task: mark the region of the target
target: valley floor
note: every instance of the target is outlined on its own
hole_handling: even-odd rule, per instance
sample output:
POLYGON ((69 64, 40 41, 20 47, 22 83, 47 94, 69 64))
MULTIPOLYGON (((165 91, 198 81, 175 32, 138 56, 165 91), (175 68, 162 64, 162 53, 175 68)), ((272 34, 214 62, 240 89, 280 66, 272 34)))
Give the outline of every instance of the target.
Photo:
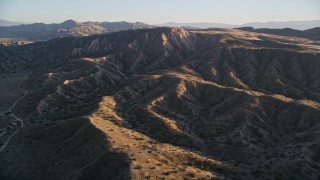
POLYGON ((26 79, 26 75, 24 74, 12 74, 10 75, 1 75, 0 88, 1 93, 0 95, 2 100, 0 104, 1 109, 0 114, 0 152, 4 150, 10 141, 13 137, 24 125, 23 120, 16 116, 12 110, 16 107, 14 106, 27 95, 27 91, 23 89, 20 87, 22 82, 26 79))

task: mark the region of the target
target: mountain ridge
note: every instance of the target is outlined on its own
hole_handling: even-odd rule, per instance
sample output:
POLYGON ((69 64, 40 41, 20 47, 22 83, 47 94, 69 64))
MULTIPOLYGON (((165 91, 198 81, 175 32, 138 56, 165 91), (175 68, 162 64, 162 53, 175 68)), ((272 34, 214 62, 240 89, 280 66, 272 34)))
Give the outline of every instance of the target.
POLYGON ((124 30, 133 29, 152 28, 153 26, 138 22, 132 23, 127 22, 123 21, 119 22, 78 22, 70 19, 65 21, 61 23, 54 23, 50 24, 38 23, 21 25, 4 27, 0 27, 0 38, 22 39, 34 41, 40 41, 47 40, 58 37, 77 36, 86 36, 96 34, 115 32, 124 30))
POLYGON ((0 27, 3 26, 11 26, 25 24, 22 22, 18 22, 10 21, 2 19, 0 19, 0 27))
POLYGON ((313 28, 318 27, 320 27, 320 20, 310 20, 308 21, 278 21, 258 22, 246 23, 239 25, 230 24, 222 23, 201 22, 197 23, 182 23, 168 22, 170 23, 157 24, 157 26, 186 27, 201 28, 205 29, 208 28, 232 28, 247 27, 251 26, 255 28, 268 28, 275 29, 290 28, 300 30, 304 30, 313 28))
POLYGON ((32 73, 20 86, 29 92, 13 109, 13 113, 18 115, 24 120, 25 126, 8 145, 5 152, 0 154, 0 177, 33 179, 50 177, 54 179, 69 178, 93 178, 101 179, 106 175, 111 178, 120 177, 124 179, 164 178, 187 179, 237 179, 316 179, 320 170, 319 149, 320 83, 320 47, 306 39, 251 32, 234 29, 188 30, 177 28, 155 28, 151 29, 130 30, 82 37, 67 37, 20 46, 0 47, 0 72, 7 74, 32 73))
POLYGON ((244 27, 240 28, 235 28, 238 29, 246 31, 262 33, 266 33, 270 34, 286 36, 298 37, 312 39, 316 40, 320 40, 320 27, 316 27, 311 29, 304 30, 302 31, 289 28, 279 29, 271 29, 265 28, 255 29, 252 27, 244 27))
MULTIPOLYGON (((71 19, 60 23, 45 24, 43 23, 26 24, 11 26, 4 26, 0 27, 0 40, 2 44, 8 45, 12 45, 27 44, 32 42, 49 40, 50 39, 59 37, 78 36, 85 36, 104 33, 109 33, 131 29, 155 28, 156 26, 146 24, 139 22, 131 23, 123 21, 117 22, 94 22, 90 21, 84 22, 79 22, 71 19)), ((159 25, 161 26, 182 27, 186 29, 229 28, 246 27, 249 25, 255 25, 253 24, 246 24, 239 26, 232 25, 220 23, 170 23, 159 25)), ((319 39, 317 32, 311 32, 311 28, 309 31, 305 29, 305 33, 310 34, 307 36, 303 36, 303 32, 287 32, 281 33, 287 35, 299 35, 296 37, 310 37, 314 38, 319 39)), ((307 21, 314 24, 313 26, 318 23, 320 27, 320 21, 307 21)), ((297 24, 297 20, 293 22, 297 24)), ((306 20, 302 22, 307 23, 306 20)))

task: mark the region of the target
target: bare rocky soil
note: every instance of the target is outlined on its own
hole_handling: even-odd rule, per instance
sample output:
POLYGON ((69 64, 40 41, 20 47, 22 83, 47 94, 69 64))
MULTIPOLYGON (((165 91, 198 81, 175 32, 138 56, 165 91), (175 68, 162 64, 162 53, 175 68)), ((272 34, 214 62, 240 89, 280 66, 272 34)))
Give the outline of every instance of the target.
POLYGON ((193 31, 168 28, 157 28, 82 37, 70 37, 22 46, 0 48, 0 71, 7 74, 21 72, 32 72, 20 86, 29 93, 14 107, 13 112, 24 121, 24 126, 14 137, 0 155, 0 177, 18 179, 270 179, 318 179, 320 168, 320 80, 320 46, 314 45, 311 40, 293 37, 288 37, 225 29, 193 31))

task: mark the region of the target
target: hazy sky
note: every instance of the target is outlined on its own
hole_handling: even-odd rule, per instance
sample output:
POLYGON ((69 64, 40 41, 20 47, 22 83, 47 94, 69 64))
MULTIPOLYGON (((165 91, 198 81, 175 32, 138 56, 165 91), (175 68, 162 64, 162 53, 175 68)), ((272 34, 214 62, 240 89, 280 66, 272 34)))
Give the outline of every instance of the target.
POLYGON ((236 24, 240 24, 250 22, 254 22, 304 20, 313 20, 320 19, 320 0, 0 0, 0 19, 5 19, 14 21, 31 22, 43 22, 47 23, 56 22, 61 22, 67 19, 72 19, 80 21, 128 21, 132 22, 137 21, 145 22, 151 24, 170 22, 216 22, 236 24))

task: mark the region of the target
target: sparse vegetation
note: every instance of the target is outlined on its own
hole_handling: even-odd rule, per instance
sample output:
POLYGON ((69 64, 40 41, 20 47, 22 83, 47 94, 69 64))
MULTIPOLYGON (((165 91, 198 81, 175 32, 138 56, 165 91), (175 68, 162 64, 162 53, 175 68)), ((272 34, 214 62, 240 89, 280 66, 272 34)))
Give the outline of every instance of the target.
POLYGON ((109 179, 187 179, 242 178, 271 179, 284 177, 302 179, 306 173, 308 179, 317 178, 318 154, 317 135, 319 123, 319 76, 319 47, 307 43, 298 39, 289 39, 271 35, 251 33, 237 30, 187 30, 171 28, 156 28, 151 30, 128 31, 104 35, 60 39, 24 46, 0 48, 0 70, 16 73, 22 69, 32 73, 22 86, 29 94, 11 110, 7 109, 22 93, 15 88, 21 77, 4 76, 8 80, 0 81, 9 87, 0 91, 12 91, 13 98, 9 93, 1 94, 0 110, 1 116, 0 127, 9 127, 4 130, 0 128, 0 145, 20 124, 12 119, 14 114, 22 118, 25 126, 0 155, 0 174, 8 176, 7 172, 13 172, 12 177, 18 179, 33 179, 31 175, 55 179, 68 178, 72 179, 93 177, 109 179))

